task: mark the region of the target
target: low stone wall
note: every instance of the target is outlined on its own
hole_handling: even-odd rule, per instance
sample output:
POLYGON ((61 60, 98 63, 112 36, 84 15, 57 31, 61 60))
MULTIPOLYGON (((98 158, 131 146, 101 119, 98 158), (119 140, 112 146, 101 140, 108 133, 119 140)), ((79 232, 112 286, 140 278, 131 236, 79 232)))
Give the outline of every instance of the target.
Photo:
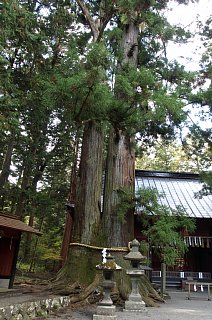
POLYGON ((38 301, 29 302, 25 302, 20 304, 16 304, 10 305, 4 307, 0 307, 0 320, 25 320, 36 319, 36 317, 44 318, 48 316, 50 314, 62 308, 67 307, 70 303, 70 298, 66 296, 64 297, 58 297, 45 299, 38 301))

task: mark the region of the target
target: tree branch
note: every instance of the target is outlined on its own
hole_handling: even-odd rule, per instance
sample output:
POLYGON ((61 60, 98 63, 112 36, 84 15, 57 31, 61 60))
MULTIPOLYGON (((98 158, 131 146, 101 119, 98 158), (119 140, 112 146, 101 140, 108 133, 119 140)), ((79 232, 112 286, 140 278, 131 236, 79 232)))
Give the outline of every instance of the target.
POLYGON ((99 33, 99 31, 97 25, 91 16, 87 7, 85 3, 81 0, 76 0, 82 11, 91 29, 91 31, 93 35, 94 40, 97 40, 99 33))

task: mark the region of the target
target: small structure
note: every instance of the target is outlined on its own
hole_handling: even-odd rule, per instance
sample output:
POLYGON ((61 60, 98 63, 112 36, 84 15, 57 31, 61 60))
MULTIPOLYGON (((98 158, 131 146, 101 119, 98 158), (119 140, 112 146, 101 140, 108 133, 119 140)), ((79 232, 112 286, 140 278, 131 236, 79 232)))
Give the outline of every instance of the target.
POLYGON ((143 301, 139 291, 138 283, 140 278, 144 273, 144 269, 140 269, 140 262, 145 258, 139 251, 139 247, 140 243, 135 239, 134 239, 131 244, 132 246, 132 250, 123 258, 130 261, 131 263, 132 269, 128 269, 126 273, 130 276, 132 285, 132 290, 130 295, 128 301, 125 302, 125 306, 124 311, 135 312, 145 312, 147 311, 145 305, 144 301, 143 301))
POLYGON ((114 257, 109 254, 106 255, 106 251, 104 248, 103 253, 103 262, 95 267, 98 270, 102 270, 103 274, 103 280, 102 285, 104 292, 104 297, 102 301, 98 304, 96 314, 93 315, 93 320, 115 320, 118 318, 115 314, 115 307, 110 296, 110 292, 112 288, 113 288, 115 284, 114 279, 114 272, 122 270, 121 269, 121 267, 116 264, 114 258, 114 257))
MULTIPOLYGON (((194 280, 202 279, 206 282, 211 278, 212 264, 212 195, 206 195, 201 198, 194 196, 202 189, 203 185, 198 174, 181 172, 172 172, 137 170, 135 172, 135 191, 140 188, 157 190, 163 196, 158 198, 159 203, 175 210, 179 206, 185 209, 189 218, 195 219, 196 229, 192 235, 188 235, 185 230, 181 230, 184 241, 188 249, 184 257, 176 260, 176 265, 166 272, 166 282, 169 287, 180 287, 182 282, 186 282, 188 277, 192 276, 194 280)), ((151 262, 152 272, 152 281, 155 283, 160 283, 161 277, 161 264, 156 252, 156 248, 150 248, 148 257, 151 262)), ((139 241, 146 240, 146 235, 140 231, 146 229, 139 216, 142 215, 142 207, 136 210, 134 225, 134 235, 139 241)))
POLYGON ((20 221, 18 217, 14 215, 8 215, 0 212, 0 288, 7 288, 12 289, 15 275, 18 254, 21 237, 21 233, 24 232, 33 233, 37 235, 41 235, 42 233, 35 229, 25 224, 24 222, 20 221))

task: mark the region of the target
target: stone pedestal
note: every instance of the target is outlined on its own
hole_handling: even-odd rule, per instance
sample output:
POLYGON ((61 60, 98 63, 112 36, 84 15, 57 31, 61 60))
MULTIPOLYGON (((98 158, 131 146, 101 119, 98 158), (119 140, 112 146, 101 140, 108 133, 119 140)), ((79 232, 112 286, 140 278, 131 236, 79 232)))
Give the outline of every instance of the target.
POLYGON ((104 291, 104 297, 97 307, 96 312, 97 313, 93 315, 93 320, 116 320, 117 318, 117 316, 115 315, 115 311, 116 309, 114 305, 110 296, 111 287, 112 289, 114 286, 114 281, 110 280, 114 277, 113 276, 112 272, 108 271, 110 272, 104 270, 103 272, 104 278, 105 279, 102 284, 104 291))
POLYGON ((116 310, 115 306, 108 306, 98 305, 97 307, 96 314, 93 315, 93 320, 117 320, 117 316, 115 314, 115 310, 116 310))
POLYGON ((127 270, 127 274, 130 276, 132 285, 132 290, 130 295, 128 301, 125 301, 125 308, 122 310, 126 312, 147 312, 147 310, 145 306, 145 302, 143 301, 141 296, 139 292, 138 283, 139 279, 142 274, 144 274, 144 272, 145 271, 137 269, 139 270, 127 270))

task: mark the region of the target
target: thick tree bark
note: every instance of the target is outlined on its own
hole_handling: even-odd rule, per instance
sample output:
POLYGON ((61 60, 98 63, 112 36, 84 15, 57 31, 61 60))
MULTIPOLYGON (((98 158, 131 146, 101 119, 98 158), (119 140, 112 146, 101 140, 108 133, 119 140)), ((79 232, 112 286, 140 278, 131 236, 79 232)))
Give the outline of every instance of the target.
POLYGON ((138 58, 138 40, 139 30, 137 24, 133 21, 128 24, 124 26, 122 41, 121 45, 122 47, 123 56, 123 60, 121 61, 121 65, 125 64, 129 64, 133 67, 137 68, 138 58))
POLYGON ((79 172, 79 178, 78 182, 76 200, 74 232, 73 237, 75 242, 79 242, 89 244, 96 243, 95 235, 97 231, 100 219, 101 209, 102 176, 103 145, 103 135, 102 128, 94 122, 92 121, 86 123, 84 131, 79 172))
POLYGON ((107 235, 107 246, 127 246, 128 242, 132 239, 134 231, 133 228, 133 213, 131 209, 125 212, 122 220, 118 217, 117 212, 120 202, 119 192, 126 189, 130 191, 134 194, 134 181, 135 169, 134 171, 135 155, 130 140, 126 136, 122 134, 118 137, 112 127, 111 129, 108 146, 107 165, 105 176, 104 207, 103 221, 105 231, 107 235))

